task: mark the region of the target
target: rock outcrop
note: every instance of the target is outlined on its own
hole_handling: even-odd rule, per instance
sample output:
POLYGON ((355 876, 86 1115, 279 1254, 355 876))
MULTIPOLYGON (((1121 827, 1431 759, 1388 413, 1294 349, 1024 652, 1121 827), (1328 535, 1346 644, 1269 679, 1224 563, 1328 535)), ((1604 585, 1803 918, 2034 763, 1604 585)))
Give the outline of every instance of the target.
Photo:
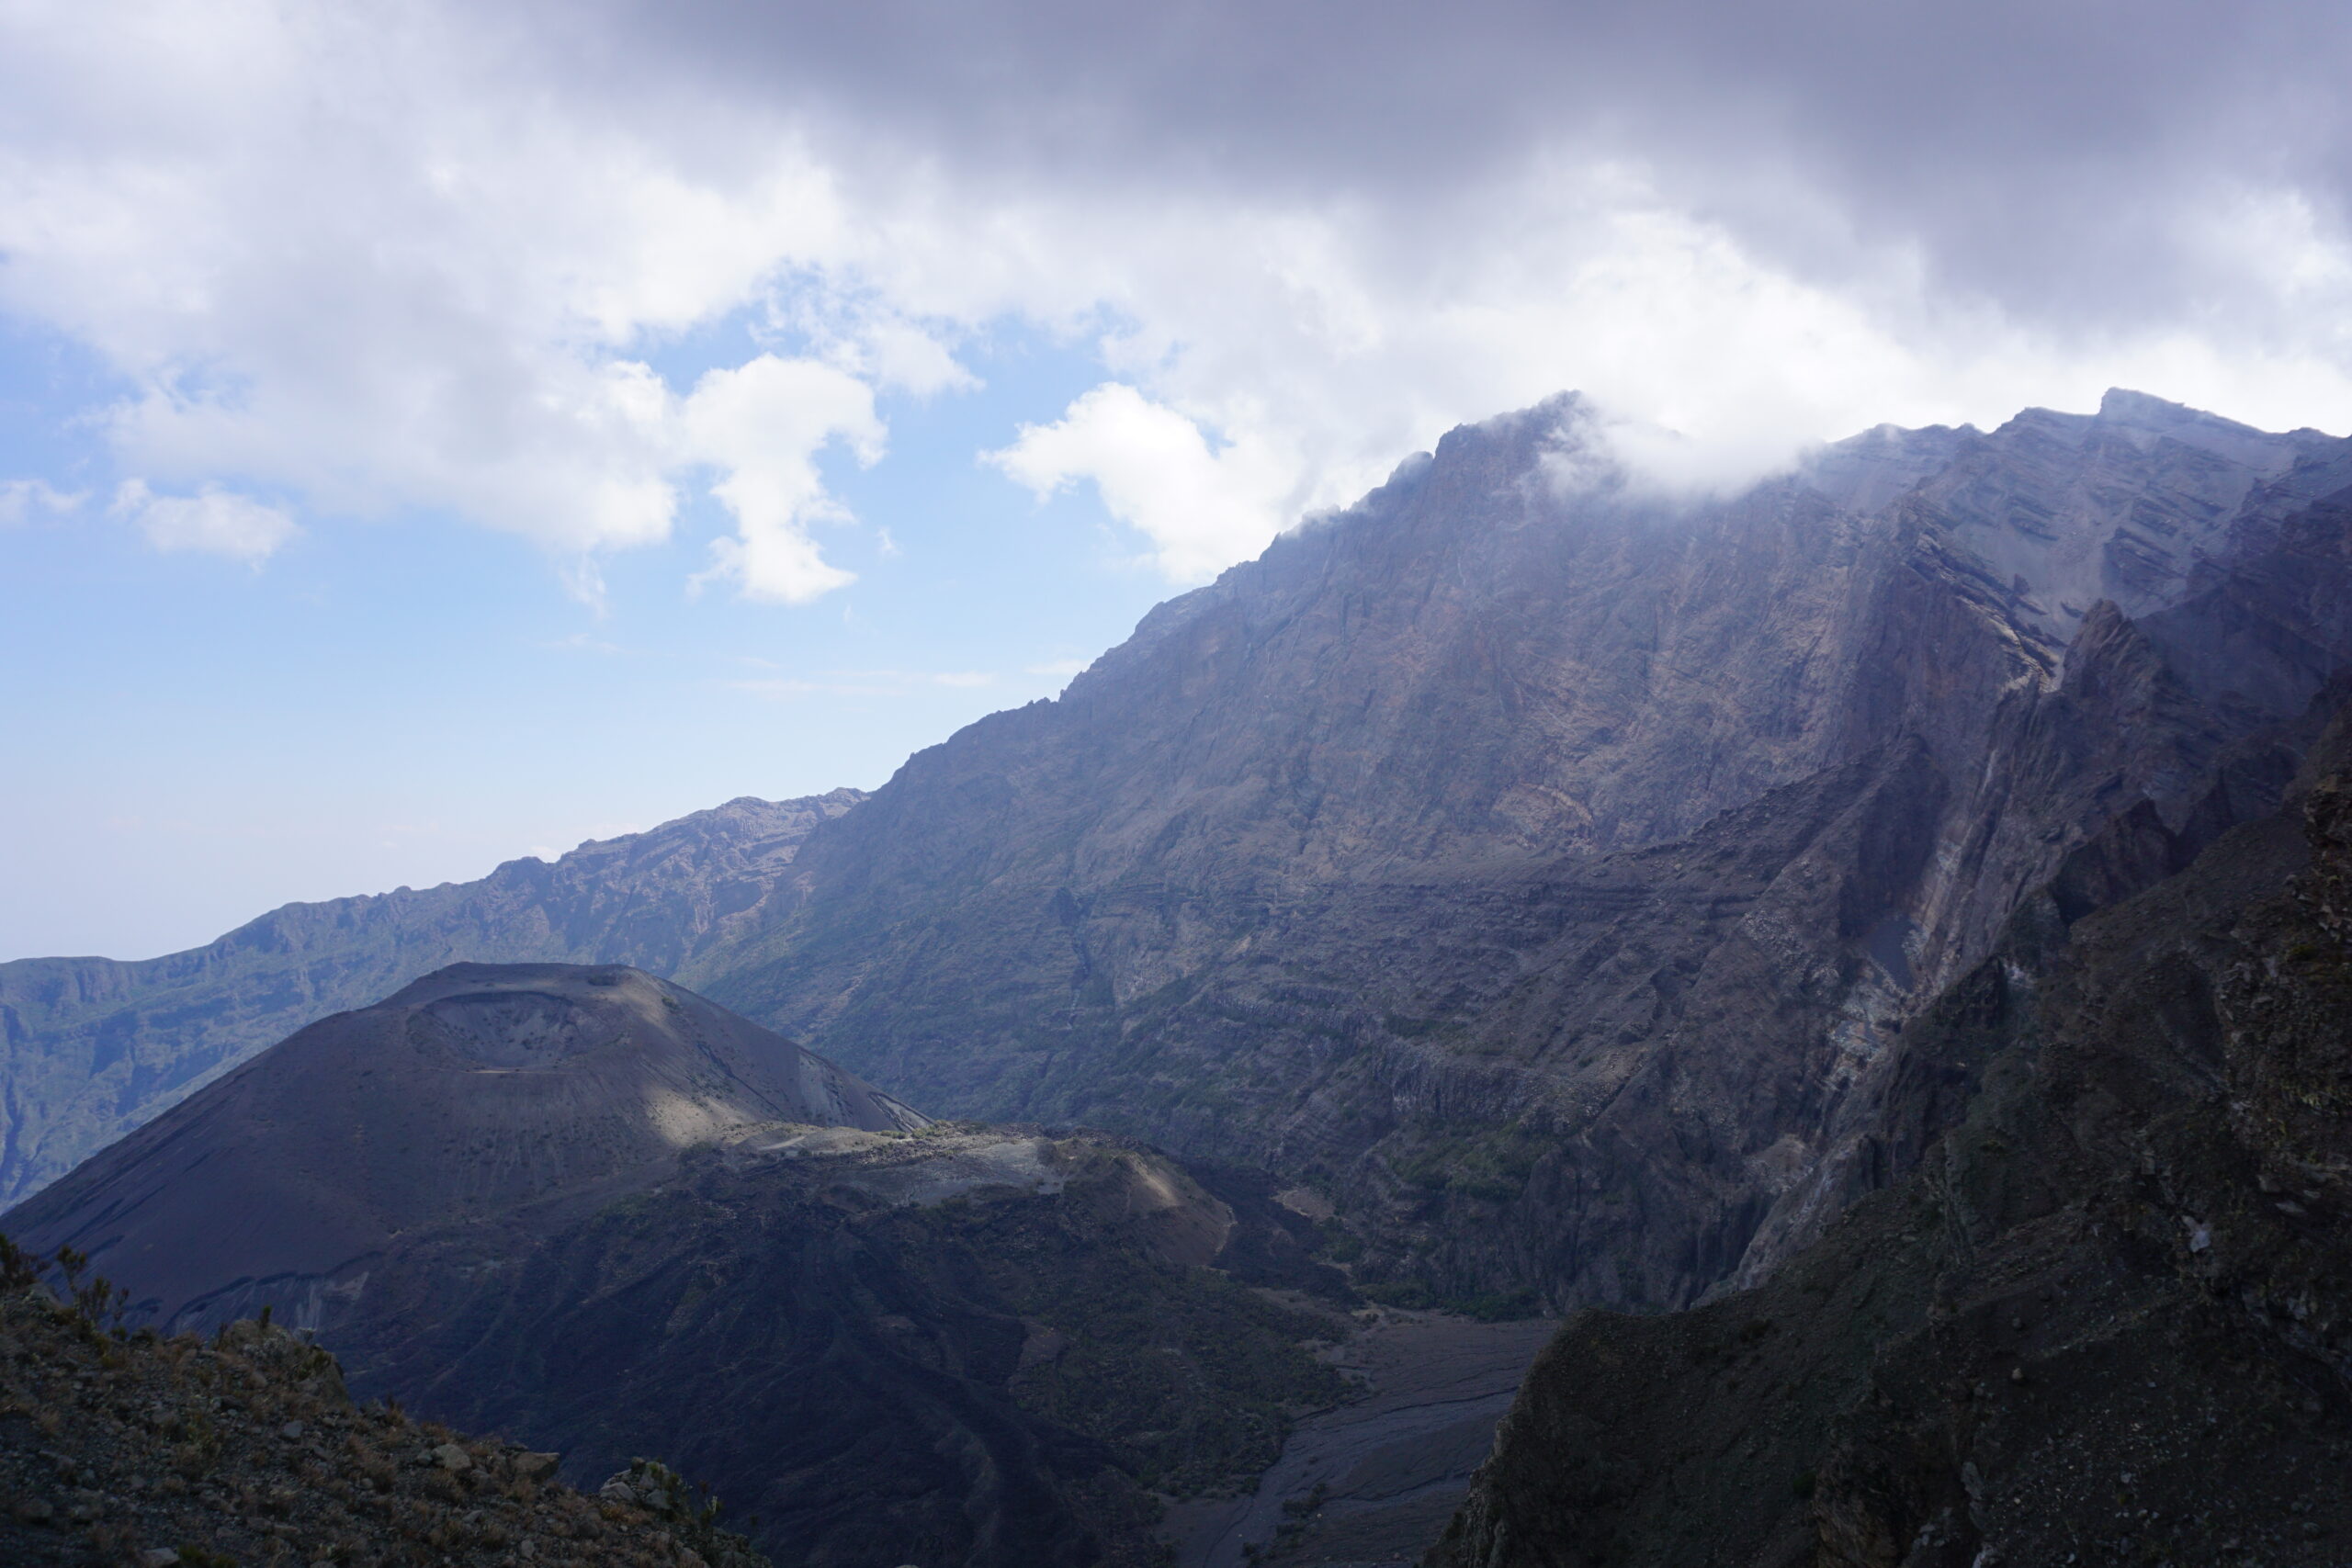
POLYGON ((558 1457, 413 1420, 396 1407, 353 1405, 333 1358, 281 1326, 240 1321, 211 1338, 107 1333, 103 1312, 78 1310, 29 1283, 30 1269, 0 1269, 0 1560, 26 1568, 129 1563, 140 1568, 276 1562, 395 1564, 545 1564, 548 1568, 766 1568, 765 1560, 720 1525, 707 1495, 593 1499, 552 1479, 558 1457))
POLYGON ((2352 932, 2343 917, 2352 860, 2352 746, 2338 729, 2293 809, 2224 835, 2178 874, 2071 924, 2063 897, 2031 899, 1997 953, 1910 1029, 1883 1136, 1894 1147, 1946 1117, 1934 1101, 1965 1100, 1965 1117, 1926 1146, 1908 1180, 1865 1199, 1767 1283, 1694 1311, 1644 1318, 1593 1312, 1569 1323, 1536 1364, 1433 1568, 1814 1564, 1871 1568, 2112 1562, 2338 1563, 2352 1538, 2352 932))

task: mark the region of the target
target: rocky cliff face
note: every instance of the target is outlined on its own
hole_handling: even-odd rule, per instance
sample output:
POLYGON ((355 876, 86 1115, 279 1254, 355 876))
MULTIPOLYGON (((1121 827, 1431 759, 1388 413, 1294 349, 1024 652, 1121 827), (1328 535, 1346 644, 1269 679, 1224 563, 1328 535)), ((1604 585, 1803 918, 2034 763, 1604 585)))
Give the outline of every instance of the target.
MULTIPOLYGON (((1057 700, 990 717, 913 758, 874 798, 810 828, 787 867, 771 863, 643 925, 588 922, 577 942, 615 944, 943 1113, 1104 1125, 1182 1153, 1254 1166, 1321 1190, 1366 1282, 1406 1301, 1492 1296, 1669 1307, 1766 1273, 1854 1198, 1901 1173, 1871 1131, 1907 1021, 1987 953, 2022 899, 2054 878, 2078 912, 2144 886, 2233 824, 2271 809, 2311 733, 2313 697, 2352 654, 2352 445, 2307 432, 2273 435, 2121 391, 2089 417, 2030 411, 1995 431, 1878 429, 1732 497, 1670 497, 1621 471, 1573 398, 1457 431, 1351 511, 1306 525, 1213 585, 1163 605, 1057 700), (653 931, 682 918, 691 935, 654 953, 653 931)), ((29 1101, 58 1104, 40 1072, 60 1072, 86 1126, 128 1124, 158 1098, 129 1066, 154 1041, 177 1063, 247 1048, 172 1008, 314 1006, 299 986, 180 989, 161 973, 133 1005, 15 1016, 29 1101)), ((408 951, 374 936, 343 951, 396 985, 408 951)), ((513 935, 485 906, 462 942, 491 949, 513 935)), ((519 930, 551 943, 546 908, 526 899, 519 930)), ((661 904, 666 873, 647 868, 632 908, 661 904)), ((678 874, 710 888, 713 850, 678 874)))
POLYGON ((1555 1303, 1669 1306, 1764 1272, 1889 1172, 1868 1130, 1905 1021, 1986 953, 2021 899, 2057 874, 2087 905, 2141 887, 2233 822, 2271 808, 2311 731, 2310 701, 2352 650, 2351 446, 2309 433, 2273 436, 2121 392, 2092 417, 2029 412, 1996 431, 1875 431, 1730 500, 1668 500, 1613 471, 1572 400, 1455 433, 1352 511, 1299 530, 1212 586, 1162 607, 1056 701, 994 716, 915 758, 861 809, 813 833, 796 864, 800 900, 693 966, 711 992, 956 1113, 1083 1119, 1320 1186, 1367 1253, 1359 1273, 1408 1299, 1527 1291, 1555 1303))
POLYGON ((2342 1467, 2352 1455, 2352 1195, 2344 1152, 2352 1131, 2352 951, 2344 892, 2352 876, 2352 750, 2339 729, 2299 808, 2224 835, 2181 874, 2072 924, 2058 893, 2030 901, 1996 957, 1955 987, 1910 1031, 1882 1135, 1908 1145, 1959 1097, 1967 1111, 1901 1185, 1866 1199, 1764 1286, 1690 1313, 1637 1318, 1592 1312, 1568 1325, 1537 1363, 1464 1509, 1430 1561, 1440 1568, 1606 1564, 1836 1564, 1842 1568, 2114 1561, 2337 1563, 2352 1529, 2342 1467))
POLYGON ((17 1201, 274 1042, 328 1013, 368 1005, 421 976, 457 961, 622 964, 669 975, 706 946, 755 924, 809 829, 864 798, 844 790, 780 804, 742 798, 638 835, 587 844, 550 864, 529 859, 509 863, 479 882, 281 908, 202 948, 136 964, 82 957, 0 963, 0 1206, 17 1201))

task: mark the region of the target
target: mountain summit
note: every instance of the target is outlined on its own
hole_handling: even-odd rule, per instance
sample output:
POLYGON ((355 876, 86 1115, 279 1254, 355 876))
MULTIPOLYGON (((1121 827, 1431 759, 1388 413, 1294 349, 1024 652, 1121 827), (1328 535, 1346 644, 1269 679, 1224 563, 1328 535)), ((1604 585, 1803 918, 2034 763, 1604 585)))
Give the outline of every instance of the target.
POLYGON ((1368 1252, 1358 1277, 1410 1300, 1527 1291, 1556 1305, 1672 1306, 1762 1274, 1916 1152, 1875 1124, 1905 1023, 1988 953, 2023 902, 2054 881, 2069 919, 2149 884, 2234 823, 2271 811, 2326 710, 2312 704, 2352 656, 2352 444, 2307 431, 2273 434, 2121 392, 2091 415, 2029 410, 1994 430, 1873 431, 1727 497, 1664 494, 1614 463, 1604 429, 1573 399, 1458 429, 1352 509, 1292 532, 1213 584, 1165 604, 1053 701, 995 716, 915 756, 872 798, 809 833, 768 923, 700 961, 703 989, 949 1114, 1084 1118, 1186 1153, 1261 1165, 1322 1191, 1368 1252))

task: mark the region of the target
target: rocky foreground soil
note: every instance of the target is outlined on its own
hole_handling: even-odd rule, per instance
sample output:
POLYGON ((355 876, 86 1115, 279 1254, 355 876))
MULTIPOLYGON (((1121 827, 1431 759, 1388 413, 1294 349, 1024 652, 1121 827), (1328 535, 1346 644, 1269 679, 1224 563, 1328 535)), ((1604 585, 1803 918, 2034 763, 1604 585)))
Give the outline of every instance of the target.
POLYGON ((90 1297, 62 1304, 10 1258, 0 1317, 0 1563, 118 1568, 256 1568, 260 1565, 525 1564, 641 1568, 767 1568, 742 1538, 718 1528, 714 1511, 661 1465, 640 1462, 592 1497, 553 1480, 558 1457, 409 1419, 396 1405, 354 1405, 334 1359, 294 1334, 246 1320, 211 1338, 102 1332, 90 1297))

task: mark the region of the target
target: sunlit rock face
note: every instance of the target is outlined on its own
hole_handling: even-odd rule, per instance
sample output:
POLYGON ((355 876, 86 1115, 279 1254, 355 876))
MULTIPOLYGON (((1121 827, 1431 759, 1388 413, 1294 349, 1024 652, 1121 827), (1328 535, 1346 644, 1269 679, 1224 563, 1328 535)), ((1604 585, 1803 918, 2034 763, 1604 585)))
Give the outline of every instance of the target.
POLYGON ((1764 1272, 1911 1156, 1869 1130, 1901 1028, 1940 987, 1981 960, 2023 898, 2055 876, 2077 915, 2165 874, 2233 822, 2271 808, 2311 732, 2310 703, 2352 649, 2345 517, 2352 446, 2309 432, 2272 435, 2121 392, 2088 417, 2029 412, 1996 431, 1879 429, 1728 496, 1679 496, 1619 469, 1573 399, 1457 431, 1349 512, 1306 525, 1209 587, 1162 606, 1058 699, 986 719, 915 758, 865 804, 811 832, 763 931, 695 961, 695 984, 945 1113, 1086 1119, 1192 1153, 1262 1165, 1325 1193, 1365 1247, 1363 1278, 1441 1300, 1524 1290, 1557 1304, 1675 1305, 1764 1272))
POLYGON ((139 1314, 164 1325, 206 1326, 271 1302, 313 1322, 329 1296, 353 1291, 393 1238, 430 1226, 666 1174, 680 1150, 749 1127, 776 1124, 904 1131, 928 1120, 788 1041, 642 971, 615 966, 457 964, 430 975, 379 1004, 316 1022, 99 1156, 8 1215, 9 1232, 37 1247, 72 1245, 132 1292, 139 1314))

